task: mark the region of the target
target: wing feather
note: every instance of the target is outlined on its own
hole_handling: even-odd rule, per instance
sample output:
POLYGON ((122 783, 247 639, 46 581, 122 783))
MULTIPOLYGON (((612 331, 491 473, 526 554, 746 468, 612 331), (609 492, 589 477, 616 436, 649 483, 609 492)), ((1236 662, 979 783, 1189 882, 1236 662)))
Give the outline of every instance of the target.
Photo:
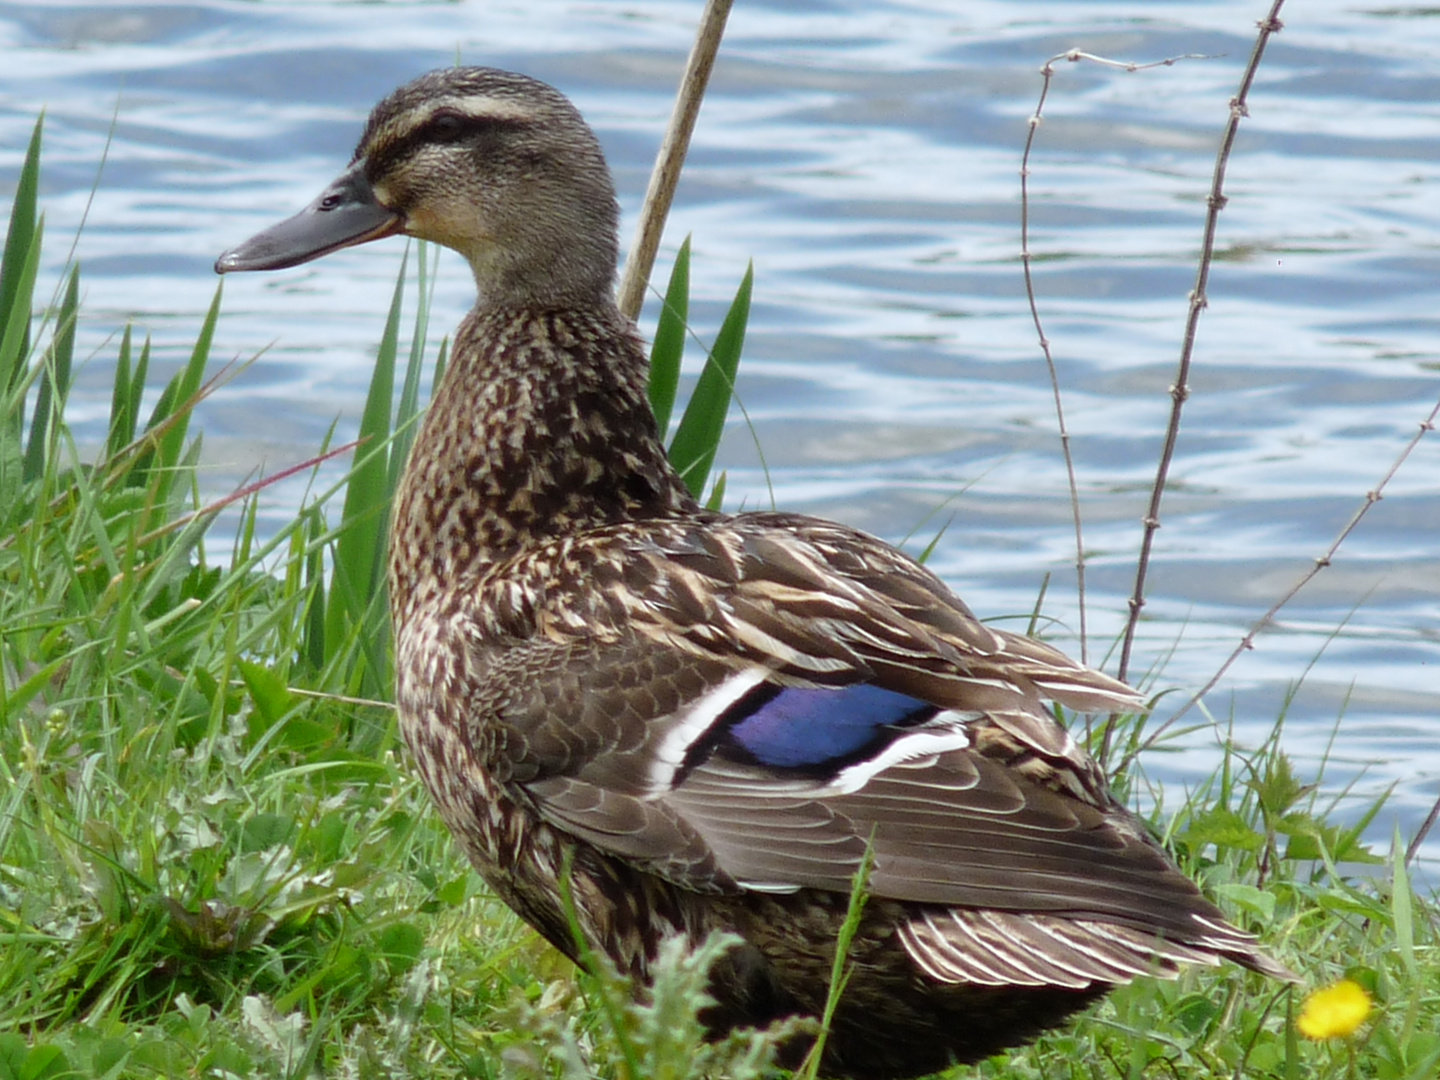
MULTIPOLYGON (((574 538, 536 562, 536 587, 506 602, 511 613, 533 612, 534 629, 472 653, 475 683, 495 687, 471 733, 501 780, 517 784, 545 820, 617 858, 691 889, 708 892, 826 890, 844 894, 873 842, 870 892, 913 913, 896 926, 919 969, 944 982, 1087 987, 1194 960, 1213 963, 1216 952, 1258 964, 1248 937, 1228 927, 1134 819, 1113 801, 1100 770, 1046 711, 1045 700, 1085 709, 1137 708, 1141 701, 1130 688, 1035 641, 986 627, 933 575, 886 545, 843 527, 782 514, 648 524, 645 536, 589 534, 596 547, 621 538, 634 565, 619 567, 574 538), (863 719, 833 745, 866 746, 864 758, 838 761, 830 773, 813 757, 792 768, 737 755, 724 737, 731 715, 767 684, 778 694, 863 684, 934 707, 868 748, 863 719), (577 580, 547 593, 558 568, 570 567, 577 580)), ((503 575, 510 590, 525 568, 508 566, 503 575)))

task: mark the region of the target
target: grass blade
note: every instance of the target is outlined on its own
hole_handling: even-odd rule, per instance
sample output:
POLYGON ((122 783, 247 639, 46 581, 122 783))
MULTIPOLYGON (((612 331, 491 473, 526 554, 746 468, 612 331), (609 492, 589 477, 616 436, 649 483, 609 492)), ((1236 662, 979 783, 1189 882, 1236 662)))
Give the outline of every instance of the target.
POLYGON ((837 936, 835 952, 833 956, 829 990, 822 1014, 819 1032, 804 1061, 795 1074, 795 1080, 817 1080, 823 1058, 825 1046, 840 999, 852 972, 849 953, 862 919, 868 895, 869 878, 874 867, 874 837, 872 831, 864 856, 854 876, 845 919, 837 936))
POLYGON ((23 358, 29 351, 30 337, 31 306, 43 235, 43 220, 32 233, 31 245, 18 265, 14 279, 15 289, 6 321, 0 329, 0 390, 4 395, 4 424, 9 437, 18 445, 23 420, 26 368, 23 358))
POLYGON ((692 493, 699 498, 706 483, 724 427, 748 321, 753 280, 753 264, 748 267, 732 304, 725 318, 669 450, 670 459, 692 493))
POLYGON ((15 360, 27 350, 20 346, 18 337, 12 353, 11 344, 11 325, 22 318, 27 338, 34 279, 43 225, 37 219, 39 161, 44 114, 36 121, 21 170, 10 216, 3 256, 0 260, 0 330, 4 336, 4 347, 0 349, 0 389, 10 390, 19 375, 15 360))
POLYGON ((133 440, 135 415, 127 412, 132 401, 132 382, 131 365, 132 331, 128 323, 122 334, 113 381, 109 427, 106 443, 106 458, 112 458, 133 440), (127 432, 127 414, 129 423, 127 432))
POLYGON ((66 291, 52 341, 47 351, 32 421, 23 474, 25 482, 37 480, 44 468, 52 410, 57 418, 62 414, 69 387, 79 302, 78 267, 72 267, 66 291))
MULTIPOLYGON (((159 430, 156 448, 148 468, 137 466, 138 471, 159 470, 155 490, 158 503, 167 501, 172 489, 176 469, 182 459, 192 409, 197 400, 218 318, 223 288, 223 284, 217 287, 189 360, 184 368, 167 385, 146 426, 146 431, 159 430)), ((132 384, 132 399, 136 393, 132 384)))
POLYGON ((690 239, 688 235, 682 243, 675 260, 652 344, 648 393, 661 438, 667 433, 678 387, 688 323, 689 273, 690 269, 690 239))
POLYGON ((433 286, 429 278, 426 261, 427 245, 422 241, 417 244, 417 266, 418 298, 410 350, 401 395, 394 422, 394 438, 389 454, 387 505, 392 501, 414 440, 414 422, 420 411, 419 397, 433 286))
POLYGON ((1413 976, 1416 972, 1415 931, 1412 890, 1404 857, 1405 848, 1397 828, 1393 836, 1391 857, 1392 871, 1391 907, 1394 926, 1396 949, 1407 973, 1413 976))
POLYGON ((347 483, 341 525, 334 549, 334 577, 326 613, 326 658, 331 660, 355 633, 360 633, 370 663, 361 684, 372 691, 388 681, 382 652, 369 629, 384 633, 384 621, 367 617, 381 586, 390 477, 389 444, 400 320, 408 258, 407 250, 396 284, 359 428, 359 447, 347 483))
POLYGON ((712 488, 710 494, 705 503, 707 509, 718 512, 723 508, 724 497, 726 489, 728 473, 722 471, 712 488))

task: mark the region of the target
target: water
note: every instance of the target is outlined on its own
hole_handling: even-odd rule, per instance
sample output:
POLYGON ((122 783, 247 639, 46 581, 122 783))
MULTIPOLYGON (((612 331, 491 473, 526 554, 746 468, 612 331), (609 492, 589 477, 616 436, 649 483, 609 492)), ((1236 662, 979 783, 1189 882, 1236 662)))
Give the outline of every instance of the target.
MULTIPOLYGON (((1051 399, 1022 287, 1018 253, 1018 160, 1046 58, 1073 47, 1129 61, 1205 54, 1142 73, 1061 63, 1033 159, 1033 237, 1041 311, 1059 362, 1086 515, 1091 653, 1102 656, 1122 624, 1144 507, 1163 430, 1214 150, 1263 5, 1255 2, 741 2, 734 13, 666 238, 660 274, 684 235, 694 234, 697 329, 710 335, 748 260, 756 262, 756 300, 739 391, 751 425, 735 422, 722 451, 732 505, 777 505, 832 516, 919 548, 947 525, 933 563, 982 614, 1024 616, 1050 575, 1044 607, 1057 642, 1078 652, 1073 535, 1051 399)), ((1323 552, 1440 395, 1440 15, 1432 8, 1319 0, 1293 3, 1265 58, 1230 169, 1216 264, 1134 668, 1159 688, 1203 685, 1260 614, 1323 552)), ((617 176, 629 234, 698 14, 694 2, 306 3, 0 4, 0 186, 8 195, 36 112, 47 108, 43 196, 51 283, 77 230, 86 291, 73 419, 82 436, 98 438, 107 409, 115 335, 128 319, 157 341, 156 385, 182 362, 215 288, 214 255, 306 202, 345 164, 371 103, 403 80, 456 59, 517 68, 565 89, 597 128, 617 176)), ((1375 837, 1415 830, 1440 786, 1440 435, 1424 440, 1338 556, 1206 700, 1253 743, 1286 711, 1285 745, 1306 775, 1366 796, 1397 785, 1375 837)), ((214 356, 258 359, 203 408, 206 482, 216 492, 309 457, 332 425, 353 432, 403 244, 392 241, 287 272, 229 279, 214 356)), ((1146 764, 1170 783, 1201 778, 1215 760, 1214 737, 1201 730, 1146 764)), ((469 274, 448 253, 441 262, 434 327, 451 327, 471 303, 469 274)), ((271 490, 267 520, 282 521, 301 489, 271 490)))

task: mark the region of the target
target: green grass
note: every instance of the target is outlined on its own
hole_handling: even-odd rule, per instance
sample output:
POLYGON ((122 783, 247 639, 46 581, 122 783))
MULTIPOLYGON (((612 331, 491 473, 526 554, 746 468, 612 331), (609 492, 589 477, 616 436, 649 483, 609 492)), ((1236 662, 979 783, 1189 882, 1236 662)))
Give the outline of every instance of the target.
MULTIPOLYGON (((653 998, 639 1005, 613 971, 579 975, 487 892, 456 851, 405 762, 388 706, 389 651, 383 594, 383 522, 419 405, 420 370, 445 355, 426 341, 427 256, 418 252, 421 303, 402 362, 402 288, 398 283, 351 473, 336 489, 316 491, 279 533, 257 536, 255 491, 243 493, 234 536, 214 536, 218 505, 201 503, 189 415, 219 385, 204 380, 220 295, 197 333, 192 357, 142 424, 149 348, 126 331, 118 348, 110 425, 103 447, 82 456, 64 421, 80 280, 72 269, 51 303, 34 302, 40 243, 37 128, 10 219, 0 286, 0 932, 0 1080, 52 1078, 381 1076, 674 1078, 767 1076, 774 1038, 750 1033, 710 1047, 696 1039, 705 967, 725 942, 665 953, 653 998)), ((1341 819, 1281 753, 1276 734, 1255 752, 1228 747, 1212 782, 1187 793, 1157 792, 1155 823, 1184 867, 1313 986, 1348 975, 1372 993, 1377 1011, 1352 1039, 1315 1043, 1294 1035, 1298 994, 1232 967, 1128 986, 1072 1026, 958 1075, 1064 1078, 1355 1076, 1428 1080, 1440 1073, 1440 971, 1435 898, 1416 891, 1397 854, 1370 855, 1359 838, 1372 813, 1341 819)), ((748 274, 718 351, 673 438, 697 493, 705 487, 742 340, 748 274)), ((673 412, 689 266, 680 260, 656 357, 657 412, 673 412)), ((1118 759, 1144 739, 1140 718, 1117 732, 1118 759)), ((1116 782, 1131 791, 1146 781, 1135 768, 1116 782)))

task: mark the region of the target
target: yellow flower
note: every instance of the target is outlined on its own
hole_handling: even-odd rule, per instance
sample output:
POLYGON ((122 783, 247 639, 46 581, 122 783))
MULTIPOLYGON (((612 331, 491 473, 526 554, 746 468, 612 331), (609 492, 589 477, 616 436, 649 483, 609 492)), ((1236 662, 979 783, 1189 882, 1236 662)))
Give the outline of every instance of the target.
POLYGON ((1356 983, 1347 979, 1311 993, 1306 999, 1296 1025, 1301 1034, 1315 1040, 1347 1036, 1353 1033, 1368 1016, 1372 1004, 1365 991, 1356 983))

